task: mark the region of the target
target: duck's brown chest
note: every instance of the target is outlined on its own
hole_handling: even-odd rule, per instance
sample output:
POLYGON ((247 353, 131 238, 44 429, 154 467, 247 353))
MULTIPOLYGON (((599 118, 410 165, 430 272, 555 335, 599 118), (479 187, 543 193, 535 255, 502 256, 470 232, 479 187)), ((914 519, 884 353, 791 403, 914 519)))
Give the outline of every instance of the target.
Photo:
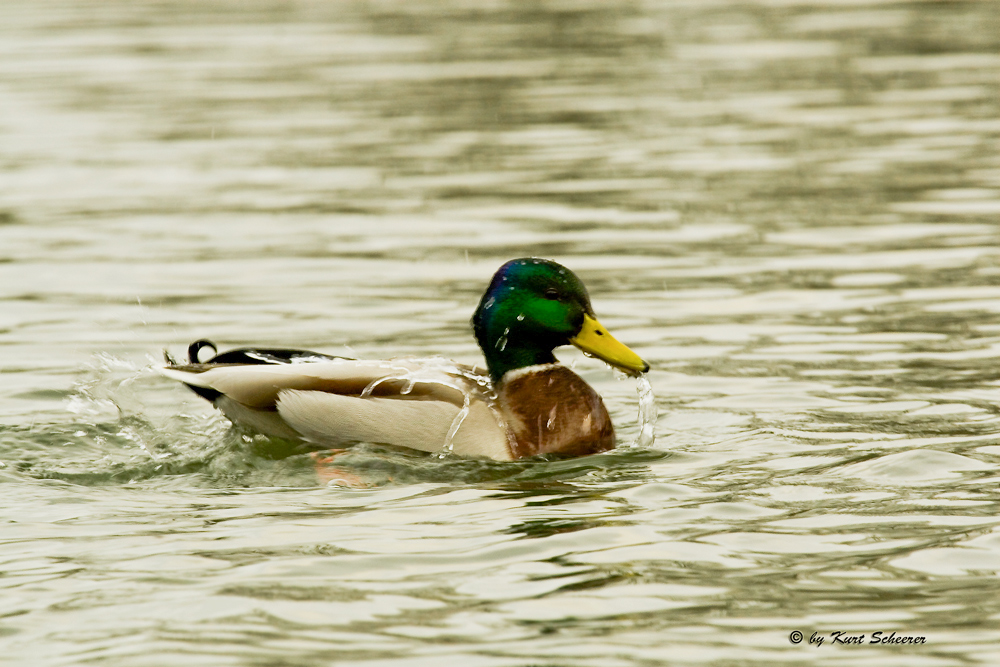
POLYGON ((612 449, 615 445, 614 431, 610 418, 601 398, 582 378, 563 366, 555 364, 547 364, 509 373, 501 382, 498 393, 498 402, 514 440, 512 447, 515 459, 543 454, 559 454, 565 456, 582 456, 612 449))

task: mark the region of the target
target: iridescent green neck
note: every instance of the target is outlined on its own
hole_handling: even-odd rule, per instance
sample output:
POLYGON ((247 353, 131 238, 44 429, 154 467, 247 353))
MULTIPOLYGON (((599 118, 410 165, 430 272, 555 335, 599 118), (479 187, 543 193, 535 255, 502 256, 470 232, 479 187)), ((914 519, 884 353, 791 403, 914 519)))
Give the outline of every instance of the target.
POLYGON ((492 381, 496 387, 507 372, 513 370, 539 364, 555 363, 556 359, 553 353, 553 346, 539 345, 533 345, 523 340, 511 340, 511 333, 505 333, 501 331, 498 335, 489 337, 495 342, 492 346, 483 346, 483 351, 492 381))
POLYGON ((580 330, 584 313, 590 310, 589 298, 581 282, 571 271, 550 260, 528 258, 509 261, 498 270, 486 291, 473 317, 473 324, 476 338, 484 354, 492 380, 497 385, 508 371, 528 366, 555 362, 553 348, 570 343, 568 339, 580 330))

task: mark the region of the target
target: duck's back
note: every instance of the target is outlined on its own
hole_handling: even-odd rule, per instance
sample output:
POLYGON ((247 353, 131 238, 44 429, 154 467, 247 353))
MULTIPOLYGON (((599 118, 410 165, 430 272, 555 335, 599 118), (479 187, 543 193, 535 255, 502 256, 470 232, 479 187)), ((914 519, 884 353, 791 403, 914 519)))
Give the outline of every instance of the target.
POLYGON ((510 371, 503 377, 498 390, 498 403, 507 425, 514 437, 514 459, 544 454, 557 454, 570 457, 581 456, 609 450, 615 447, 615 435, 610 417, 599 394, 571 370, 559 364, 543 364, 510 371))

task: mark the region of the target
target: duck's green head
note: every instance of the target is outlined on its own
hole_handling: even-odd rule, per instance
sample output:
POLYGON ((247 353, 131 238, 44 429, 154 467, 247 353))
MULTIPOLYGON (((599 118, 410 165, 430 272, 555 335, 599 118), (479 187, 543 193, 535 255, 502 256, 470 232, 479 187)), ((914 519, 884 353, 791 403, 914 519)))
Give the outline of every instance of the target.
POLYGON ((554 362, 553 348, 570 344, 633 376, 648 371, 649 366, 626 346, 614 339, 596 319, 585 286, 572 271, 553 261, 534 258, 523 258, 509 261, 496 272, 472 319, 476 339, 483 351, 494 383, 498 383, 506 372, 527 366, 554 362))

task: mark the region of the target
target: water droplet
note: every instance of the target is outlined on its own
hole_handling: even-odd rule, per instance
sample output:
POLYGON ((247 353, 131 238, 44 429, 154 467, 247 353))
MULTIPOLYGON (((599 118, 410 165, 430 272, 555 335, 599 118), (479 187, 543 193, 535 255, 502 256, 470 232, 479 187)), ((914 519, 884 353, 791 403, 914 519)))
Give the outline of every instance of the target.
POLYGON ((526 316, 522 313, 518 315, 516 319, 519 321, 523 321, 525 317, 526 316))
POLYGON ((500 338, 496 342, 495 347, 501 351, 505 350, 508 340, 508 335, 510 331, 509 327, 504 329, 504 331, 500 338))
POLYGON ((484 307, 484 309, 488 309, 492 307, 495 303, 495 298, 491 297, 485 302, 484 307))

